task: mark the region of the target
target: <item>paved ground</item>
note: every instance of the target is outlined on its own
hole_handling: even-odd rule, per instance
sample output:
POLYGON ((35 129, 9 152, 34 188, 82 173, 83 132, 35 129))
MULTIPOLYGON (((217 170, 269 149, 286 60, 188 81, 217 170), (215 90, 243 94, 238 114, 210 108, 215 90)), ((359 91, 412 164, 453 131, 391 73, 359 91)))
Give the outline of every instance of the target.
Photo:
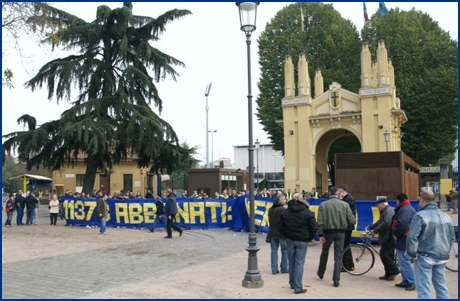
MULTIPOLYGON (((97 228, 73 227, 64 227, 62 221, 58 221, 58 226, 49 226, 45 211, 40 213, 39 225, 3 228, 2 251, 2 298, 188 298, 342 298, 371 299, 380 298, 389 299, 416 298, 417 294, 394 287, 400 277, 393 282, 377 280, 383 273, 383 268, 379 260, 370 272, 362 276, 343 274, 339 288, 332 287, 332 255, 323 281, 319 280, 316 275, 321 245, 311 245, 308 250, 304 276, 304 282, 308 290, 307 295, 294 295, 288 284, 288 274, 272 275, 270 271, 270 249, 263 234, 258 235, 258 264, 265 285, 261 288, 249 289, 241 286, 247 267, 247 233, 236 233, 222 229, 185 231, 181 238, 176 232, 173 239, 164 239, 165 231, 159 231, 152 234, 146 230, 123 229, 109 228, 106 236, 99 235, 97 228)), ((458 299, 458 274, 446 271, 451 298, 458 299)))

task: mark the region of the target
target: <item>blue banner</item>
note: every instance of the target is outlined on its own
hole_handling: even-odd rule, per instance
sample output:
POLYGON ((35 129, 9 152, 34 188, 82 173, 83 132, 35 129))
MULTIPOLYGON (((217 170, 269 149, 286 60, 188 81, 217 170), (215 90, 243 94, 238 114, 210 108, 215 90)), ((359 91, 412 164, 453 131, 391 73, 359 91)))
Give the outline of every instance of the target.
MULTIPOLYGON (((244 231, 249 232, 250 226, 249 214, 250 210, 250 204, 249 195, 233 199, 209 199, 177 198, 178 212, 176 220, 180 227, 190 229, 213 228, 223 228, 232 227, 235 232, 244 231)), ((107 218, 107 227, 150 228, 156 213, 155 199, 128 199, 124 200, 108 199, 109 212, 107 218)), ((98 199, 90 198, 85 199, 69 197, 63 197, 61 200, 65 216, 69 224, 81 226, 100 226, 100 220, 97 215, 96 209, 98 199)), ((361 233, 366 226, 370 225, 379 219, 379 212, 374 201, 358 200, 356 204, 357 214, 357 223, 352 235, 352 240, 359 240, 361 233)), ((254 201, 255 227, 256 231, 267 233, 269 228, 268 219, 268 211, 273 204, 274 199, 256 196, 254 201)), ((324 199, 311 199, 309 201, 311 211, 317 215, 319 205, 324 199)), ((419 201, 410 201, 415 210, 419 209, 419 201)), ((389 201, 390 206, 396 208, 396 201, 389 201)), ((163 227, 165 226, 160 220, 156 227, 163 227)))

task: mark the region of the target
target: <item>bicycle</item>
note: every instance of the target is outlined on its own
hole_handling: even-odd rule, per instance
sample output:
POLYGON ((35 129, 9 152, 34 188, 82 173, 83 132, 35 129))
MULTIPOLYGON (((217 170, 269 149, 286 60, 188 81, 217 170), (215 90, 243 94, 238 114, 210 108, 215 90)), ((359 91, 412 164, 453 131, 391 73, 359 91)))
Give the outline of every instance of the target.
MULTIPOLYGON (((354 244, 350 244, 346 249, 345 247, 342 258, 342 264, 345 253, 350 251, 353 259, 354 267, 350 268, 346 267, 343 263, 342 266, 347 273, 357 276, 365 274, 374 266, 375 262, 375 254, 379 255, 379 251, 372 246, 371 241, 372 237, 373 237, 369 231, 365 231, 361 233, 362 242, 354 244)), ((395 249, 394 259, 397 264, 397 257, 395 249)))
POLYGON ((458 272, 458 250, 457 252, 458 246, 458 226, 454 226, 455 232, 455 238, 456 236, 455 242, 453 246, 450 251, 449 258, 449 259, 445 266, 446 269, 453 272, 458 272))

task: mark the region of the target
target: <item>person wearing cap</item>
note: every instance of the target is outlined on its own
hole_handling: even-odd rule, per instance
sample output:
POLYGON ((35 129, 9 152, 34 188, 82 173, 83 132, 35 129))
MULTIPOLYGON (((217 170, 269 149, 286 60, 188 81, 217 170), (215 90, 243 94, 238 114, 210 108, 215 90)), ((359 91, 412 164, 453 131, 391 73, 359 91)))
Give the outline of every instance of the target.
POLYGON ((414 267, 416 286, 419 299, 432 299, 432 284, 436 292, 436 299, 449 299, 449 291, 446 284, 445 271, 445 266, 449 258, 450 251, 455 241, 455 232, 452 220, 449 216, 438 208, 435 202, 435 195, 430 191, 424 191, 420 196, 420 209, 412 218, 406 244, 406 252, 414 262, 414 267))
POLYGON ((301 197, 299 193, 294 193, 293 199, 288 202, 288 208, 281 213, 278 223, 278 230, 286 239, 286 244, 288 256, 289 268, 289 284, 296 294, 306 293, 307 289, 303 288, 303 279, 304 267, 309 241, 314 238, 317 229, 314 215, 309 209, 306 201, 301 197))
POLYGON ((286 203, 286 197, 282 194, 277 195, 272 207, 268 210, 269 230, 268 235, 270 240, 271 254, 271 266, 272 274, 279 274, 278 263, 278 249, 281 248, 281 264, 280 262, 281 273, 288 273, 288 258, 285 237, 279 232, 278 227, 278 223, 280 219, 280 216, 285 209, 284 206, 286 203))
POLYGON ((333 186, 329 188, 330 198, 319 205, 318 212, 318 231, 320 243, 322 244, 322 251, 320 256, 320 260, 317 272, 318 278, 323 279, 326 270, 330 247, 333 242, 334 244, 334 263, 333 276, 332 278, 334 287, 338 287, 340 284, 340 276, 342 265, 343 245, 344 247, 345 233, 350 225, 355 224, 356 220, 351 210, 349 204, 339 199, 337 187, 333 186))
POLYGON ((171 240, 172 236, 172 228, 179 232, 180 236, 182 236, 183 232, 181 228, 174 224, 175 217, 178 212, 177 206, 177 202, 175 194, 173 193, 171 189, 167 189, 166 194, 167 192, 167 197, 165 207, 165 212, 167 216, 167 236, 163 237, 171 240))
POLYGON ((397 206, 393 217, 391 229, 392 235, 394 241, 398 259, 399 267, 401 273, 402 279, 401 283, 396 283, 395 287, 405 288, 406 291, 411 291, 415 290, 415 275, 410 260, 406 255, 406 238, 410 228, 410 223, 416 212, 412 206, 406 194, 402 193, 396 196, 397 202, 397 206))
POLYGON ((458 188, 454 189, 452 188, 450 191, 450 196, 452 204, 452 208, 453 208, 452 214, 457 214, 458 204, 458 188))
POLYGON ((390 239, 391 231, 391 226, 393 217, 395 212, 393 208, 388 204, 386 197, 381 197, 376 200, 376 205, 380 213, 379 220, 370 226, 366 227, 371 231, 371 235, 378 234, 378 241, 381 246, 379 254, 383 265, 385 270, 385 275, 378 278, 381 280, 393 281, 400 272, 398 267, 395 262, 395 244, 393 240, 394 239, 390 239))

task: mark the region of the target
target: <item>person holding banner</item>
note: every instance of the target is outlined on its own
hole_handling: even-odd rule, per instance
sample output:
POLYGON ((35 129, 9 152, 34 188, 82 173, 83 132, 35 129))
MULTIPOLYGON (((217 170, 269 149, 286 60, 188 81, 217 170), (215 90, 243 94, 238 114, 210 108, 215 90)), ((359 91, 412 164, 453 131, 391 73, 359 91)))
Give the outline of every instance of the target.
POLYGON ((181 228, 174 224, 175 217, 178 212, 177 205, 176 197, 174 193, 173 193, 171 189, 167 190, 168 195, 167 197, 165 209, 165 213, 167 214, 167 236, 163 237, 171 240, 172 236, 172 228, 179 232, 180 236, 182 236, 183 232, 181 228))
POLYGON ((107 195, 103 195, 101 199, 98 201, 97 205, 98 215, 101 221, 101 225, 100 232, 101 235, 106 235, 106 220, 108 212, 109 212, 107 202, 106 204, 107 197, 108 199, 107 195))

